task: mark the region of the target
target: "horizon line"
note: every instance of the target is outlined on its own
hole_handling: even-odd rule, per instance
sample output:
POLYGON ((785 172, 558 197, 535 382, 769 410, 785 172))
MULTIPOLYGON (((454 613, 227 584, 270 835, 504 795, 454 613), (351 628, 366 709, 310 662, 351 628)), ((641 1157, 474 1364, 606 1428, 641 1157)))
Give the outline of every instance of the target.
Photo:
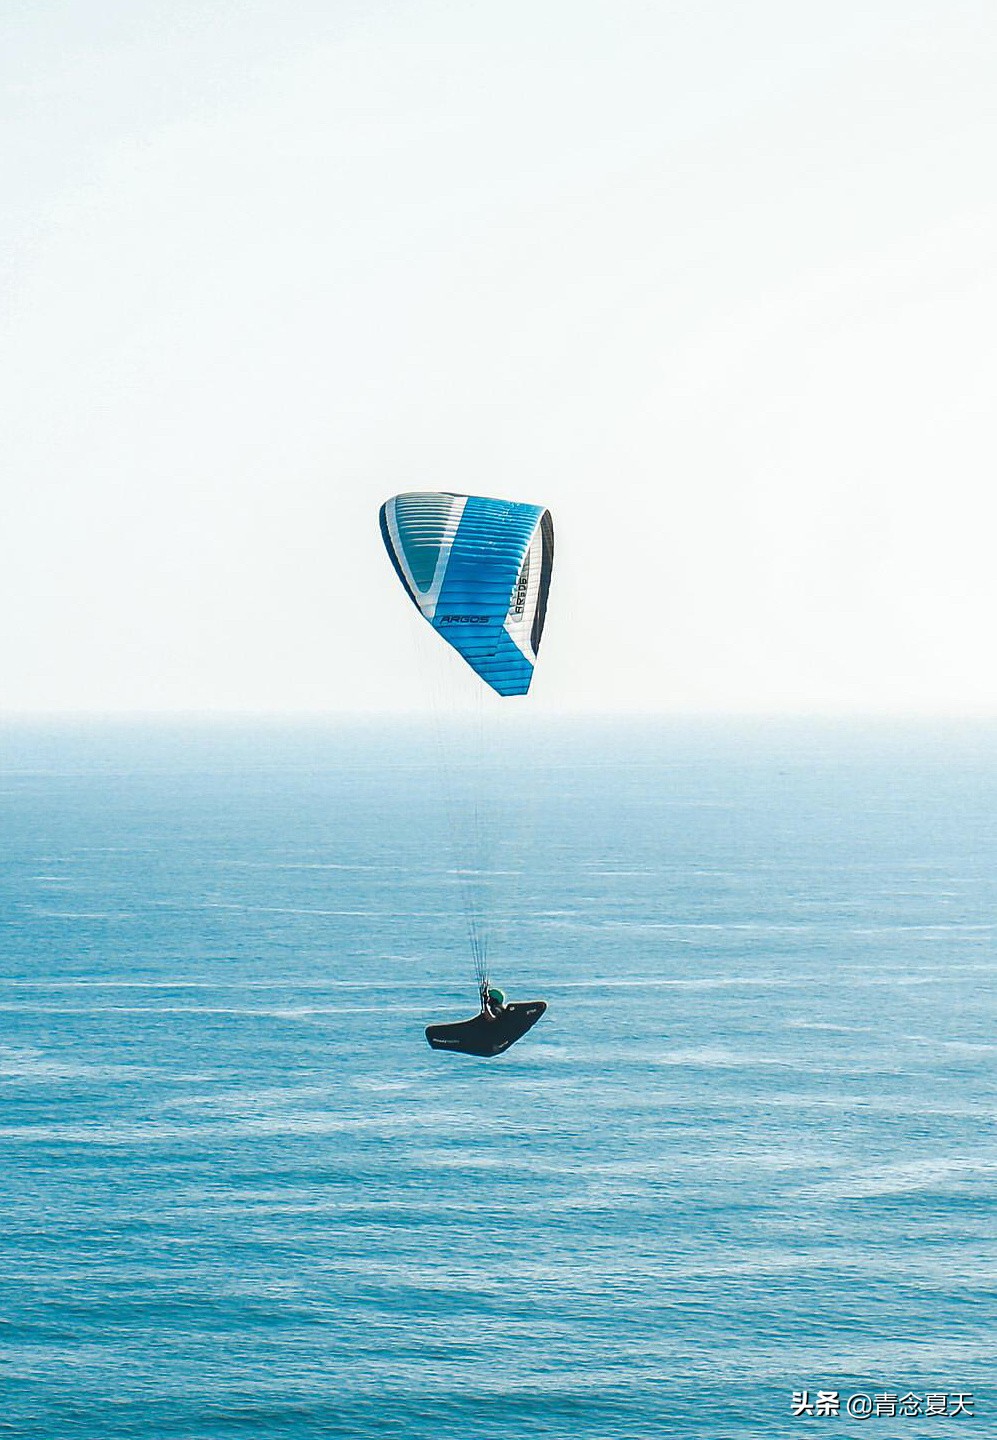
MULTIPOLYGON (((161 721, 237 723, 246 722, 326 723, 340 721, 428 720, 445 722, 479 714, 472 704, 441 713, 430 707, 393 708, 377 707, 292 709, 224 707, 109 708, 79 707, 0 709, 0 725, 24 723, 161 721)), ((762 723, 802 721, 855 723, 954 722, 997 723, 997 710, 855 709, 763 709, 650 707, 644 708, 596 707, 559 708, 503 707, 492 712, 497 716, 513 721, 602 720, 646 720, 708 722, 725 721, 762 723)))

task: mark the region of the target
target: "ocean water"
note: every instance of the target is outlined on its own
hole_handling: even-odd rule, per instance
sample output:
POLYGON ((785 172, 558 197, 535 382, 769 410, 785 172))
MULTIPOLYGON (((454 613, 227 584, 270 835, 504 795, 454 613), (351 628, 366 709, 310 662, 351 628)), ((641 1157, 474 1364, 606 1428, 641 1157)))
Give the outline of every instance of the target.
POLYGON ((0 734, 0 1435, 56 1440, 366 1437, 613 1440, 996 1435, 995 1336, 997 728, 552 722, 505 735, 472 781, 458 753, 442 799, 440 748, 415 721, 303 725, 7 725, 0 734), (430 1052, 422 1027, 475 1009, 464 903, 490 934, 492 976, 513 999, 546 998, 549 1013, 524 1041, 493 1062, 430 1052), (837 1394, 841 1414, 794 1417, 793 1392, 837 1394), (466 864, 460 827, 473 785, 479 844, 466 864), (898 1413, 931 1395, 948 1416, 898 1413), (881 1412, 848 1419, 856 1394, 881 1412))

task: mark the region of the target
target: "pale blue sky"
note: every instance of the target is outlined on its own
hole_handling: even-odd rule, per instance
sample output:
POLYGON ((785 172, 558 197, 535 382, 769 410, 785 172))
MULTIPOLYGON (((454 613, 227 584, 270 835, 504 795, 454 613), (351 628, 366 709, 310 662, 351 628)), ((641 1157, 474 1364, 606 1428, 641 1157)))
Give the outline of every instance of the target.
POLYGON ((380 548, 375 510, 385 496, 409 487, 466 490, 549 503, 558 526, 558 562, 535 699, 539 708, 997 712, 994 460, 997 10, 989 3, 717 3, 268 3, 36 3, 4 6, 0 35, 3 112, 3 364, 0 709, 315 709, 409 705, 417 680, 411 614, 380 548))

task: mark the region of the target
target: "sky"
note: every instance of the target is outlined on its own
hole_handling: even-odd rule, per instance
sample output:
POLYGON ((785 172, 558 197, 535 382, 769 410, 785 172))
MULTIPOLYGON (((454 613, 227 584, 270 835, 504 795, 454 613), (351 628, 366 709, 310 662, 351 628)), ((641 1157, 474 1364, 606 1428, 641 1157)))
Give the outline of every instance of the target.
POLYGON ((0 19, 0 122, 3 126, 0 311, 0 711, 276 711, 405 710, 420 702, 423 665, 437 662, 380 546, 377 507, 398 490, 443 489, 545 503, 554 512, 558 556, 532 704, 541 710, 997 715, 994 396, 997 391, 997 109, 993 83, 997 14, 991 0, 738 0, 392 0, 9 0, 0 19))

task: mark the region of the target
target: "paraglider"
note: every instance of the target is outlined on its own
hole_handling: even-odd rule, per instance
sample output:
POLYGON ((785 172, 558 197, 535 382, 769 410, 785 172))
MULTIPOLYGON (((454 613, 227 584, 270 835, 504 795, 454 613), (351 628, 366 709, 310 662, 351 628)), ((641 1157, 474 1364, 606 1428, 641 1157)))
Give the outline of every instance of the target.
MULTIPOLYGON (((379 510, 382 539, 400 582, 423 618, 493 692, 502 697, 526 696, 530 688, 545 622, 553 561, 553 521, 543 506, 444 492, 409 492, 392 497, 379 510)), ((489 984, 486 955, 477 925, 469 915, 469 932, 479 988, 480 1013, 468 1021, 427 1027, 427 1039, 431 1047, 484 1056, 500 1054, 523 1036, 544 1014, 546 1002, 509 1003, 489 984)))
POLYGON ((491 1057, 503 1052, 524 1035, 541 1017, 547 1008, 544 1001, 505 1004, 499 1013, 493 1013, 483 1000, 481 1013, 466 1021, 448 1024, 431 1025, 426 1028, 427 1041, 433 1049, 447 1049, 478 1056, 491 1057))

